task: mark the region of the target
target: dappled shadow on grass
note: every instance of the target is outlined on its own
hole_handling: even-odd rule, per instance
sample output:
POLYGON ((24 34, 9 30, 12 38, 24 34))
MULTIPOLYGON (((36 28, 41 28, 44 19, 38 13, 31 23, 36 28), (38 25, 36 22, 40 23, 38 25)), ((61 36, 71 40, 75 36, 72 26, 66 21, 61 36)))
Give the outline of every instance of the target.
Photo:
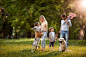
MULTIPOLYGON (((26 42, 25 39, 6 39, 8 40, 4 39, 2 41, 1 39, 0 44, 5 45, 9 44, 7 45, 12 44, 20 44, 18 45, 25 44, 32 45, 32 44, 34 40, 34 37, 33 40, 30 41, 30 39, 26 39, 26 42)), ((50 45, 48 44, 50 43, 48 39, 46 41, 46 45, 50 45)), ((56 40, 55 45, 59 45, 58 40, 57 42, 56 40)), ((41 40, 40 38, 40 43, 38 44, 41 44, 41 40)))
POLYGON ((69 46, 86 46, 86 40, 69 40, 69 46))
POLYGON ((1 57, 47 57, 59 55, 63 52, 55 51, 50 51, 52 52, 48 51, 42 51, 38 50, 40 51, 37 50, 36 52, 32 53, 30 49, 26 49, 18 52, 8 52, 5 54, 1 54, 1 57))
MULTIPOLYGON (((0 45, 5 45, 9 44, 7 45, 12 44, 25 44, 32 45, 32 44, 34 40, 34 37, 32 40, 28 38, 26 39, 22 38, 24 39, 0 39, 0 45)), ((86 46, 86 40, 69 40, 69 46, 86 46)), ((46 45, 49 45, 50 41, 49 43, 49 39, 46 39, 46 45)), ((54 45, 59 45, 59 43, 57 39, 54 45)), ((41 40, 40 38, 40 43, 38 44, 41 44, 41 40)))
MULTIPOLYGON (((56 56, 54 57, 59 56, 61 55, 62 57, 66 56, 64 57, 77 57, 81 56, 82 57, 86 57, 86 53, 84 53, 86 50, 84 49, 86 45, 86 41, 84 40, 69 40, 69 43, 70 49, 73 49, 72 52, 67 52, 69 53, 56 51, 59 49, 55 49, 55 51, 48 51, 49 49, 49 43, 50 43, 48 38, 46 41, 46 46, 47 46, 45 51, 40 51, 39 48, 36 52, 32 53, 31 50, 31 46, 34 40, 35 39, 10 39, 12 40, 6 39, 8 40, 4 39, 6 40, 2 39, 4 40, 0 41, 0 45, 2 46, 1 49, 4 47, 4 49, 0 51, 4 51, 6 52, 3 53, 0 53, 1 57, 49 57, 56 56), (14 48, 11 50, 10 47, 14 48), (7 51, 6 51, 5 50, 6 47, 7 49, 7 51), (77 53, 82 53, 80 55, 77 53), (10 45, 11 44, 13 45, 10 45), (81 46, 83 47, 80 47, 81 46)), ((55 43, 55 47, 58 48, 60 47, 56 47, 60 45, 59 44, 58 39, 55 43)), ((41 45, 41 40, 40 43, 41 45)))
POLYGON ((50 57, 53 56, 51 57, 59 55, 63 52, 56 51, 52 51, 54 52, 47 51, 47 52, 51 52, 50 53, 42 55, 41 55, 35 57, 50 57))
POLYGON ((15 44, 19 45, 23 44, 21 45, 25 44, 32 45, 33 41, 22 41, 20 42, 4 42, 0 43, 0 44, 5 45, 9 45, 10 44, 14 45, 15 44))
POLYGON ((1 57, 86 57, 86 53, 83 53, 79 52, 82 54, 78 54, 77 51, 75 54, 75 51, 67 52, 63 52, 55 51, 51 51, 47 50, 43 51, 37 50, 33 53, 32 54, 31 49, 23 49, 23 50, 16 52, 18 51, 6 52, 5 54, 1 54, 0 53, 1 57))
POLYGON ((71 52, 65 52, 53 51, 47 51, 49 50, 43 51, 37 50, 36 52, 32 53, 30 49, 25 49, 23 50, 22 50, 18 52, 12 51, 14 52, 8 52, 5 54, 1 54, 0 53, 1 57, 86 57, 86 54, 84 53, 80 54, 76 53, 75 54, 73 50, 71 54, 71 52))
POLYGON ((9 44, 7 45, 12 44, 25 44, 32 45, 32 44, 34 40, 35 39, 29 40, 31 39, 0 39, 0 44, 5 45, 9 44))
MULTIPOLYGON (((69 46, 86 46, 86 40, 69 40, 69 46)), ((59 45, 59 41, 57 40, 56 39, 55 45, 59 45)), ((49 44, 50 43, 49 40, 46 40, 46 44, 49 44)))
POLYGON ((21 50, 23 51, 19 51, 25 53, 29 56, 32 57, 47 57, 59 55, 63 52, 55 51, 42 51, 38 50, 33 53, 32 54, 31 50, 21 50))

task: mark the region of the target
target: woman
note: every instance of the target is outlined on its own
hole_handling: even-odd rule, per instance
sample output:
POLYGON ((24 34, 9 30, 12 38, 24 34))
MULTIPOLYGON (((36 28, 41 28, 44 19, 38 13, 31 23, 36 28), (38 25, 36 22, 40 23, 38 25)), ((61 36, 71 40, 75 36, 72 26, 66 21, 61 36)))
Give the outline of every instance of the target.
POLYGON ((45 51, 45 38, 47 37, 47 33, 48 29, 46 28, 48 28, 48 24, 44 16, 42 14, 39 18, 39 20, 41 24, 41 31, 43 32, 43 36, 41 38, 41 43, 42 47, 41 51, 45 51))

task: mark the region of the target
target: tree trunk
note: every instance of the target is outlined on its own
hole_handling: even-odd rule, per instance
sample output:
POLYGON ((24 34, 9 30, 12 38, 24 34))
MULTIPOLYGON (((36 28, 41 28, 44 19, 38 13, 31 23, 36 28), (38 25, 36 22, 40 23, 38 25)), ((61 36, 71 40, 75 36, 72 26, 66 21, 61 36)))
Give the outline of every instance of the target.
POLYGON ((9 26, 10 31, 9 32, 9 39, 11 39, 13 27, 11 27, 9 26))
MULTIPOLYGON (((80 28, 78 38, 79 40, 83 40, 84 38, 85 33, 86 23, 84 22, 81 22, 80 24, 80 28)), ((82 14, 80 14, 80 20, 82 21, 82 14)))
POLYGON ((14 39, 18 39, 17 34, 16 28, 15 30, 15 34, 14 39))
POLYGON ((82 24, 80 24, 80 28, 78 38, 79 40, 83 40, 84 38, 85 33, 86 23, 82 24))
POLYGON ((6 38, 5 37, 5 29, 6 25, 7 24, 3 23, 2 28, 2 39, 6 38))
POLYGON ((4 32, 2 30, 2 39, 4 39, 4 32))
POLYGON ((33 38, 33 31, 31 31, 31 38, 33 38))
POLYGON ((27 38, 31 38, 31 32, 27 32, 27 38))

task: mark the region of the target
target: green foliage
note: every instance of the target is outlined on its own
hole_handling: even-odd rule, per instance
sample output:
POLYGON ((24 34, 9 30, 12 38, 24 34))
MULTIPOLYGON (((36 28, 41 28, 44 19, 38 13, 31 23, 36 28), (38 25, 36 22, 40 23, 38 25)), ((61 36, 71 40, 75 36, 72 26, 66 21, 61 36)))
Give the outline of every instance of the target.
POLYGON ((39 21, 39 19, 40 15, 44 15, 48 22, 49 26, 50 27, 54 25, 56 25, 54 27, 56 32, 60 30, 56 28, 59 28, 60 26, 59 27, 60 24, 56 22, 60 22, 58 21, 59 19, 59 17, 61 13, 58 11, 61 10, 61 8, 59 7, 57 7, 57 4, 59 4, 58 6, 60 5, 61 6, 61 4, 58 3, 60 2, 61 3, 60 1, 50 0, 45 1, 45 0, 40 1, 36 0, 34 1, 30 1, 24 0, 25 1, 21 0, 23 1, 20 0, 16 1, 18 0, 12 1, 8 0, 10 1, 4 1, 6 0, 2 1, 4 5, 3 5, 5 9, 5 11, 9 13, 10 15, 8 18, 9 22, 11 22, 11 26, 14 27, 16 28, 14 29, 18 29, 19 26, 21 30, 22 28, 24 31, 28 30, 26 31, 31 31, 30 28, 32 28, 35 22, 39 21), (56 20, 55 22, 53 21, 56 20), (34 2, 34 4, 32 3, 34 2), (56 9, 58 8, 58 10, 56 9))
MULTIPOLYGON (((70 29, 70 35, 73 40, 75 37, 77 38, 79 32, 77 31, 80 29, 79 24, 80 19, 79 14, 80 14, 79 10, 77 10, 76 6, 74 5, 76 5, 74 0, 41 0, 43 1, 39 0, 2 0, 0 5, 2 5, 5 9, 6 12, 10 14, 9 15, 7 19, 8 20, 7 22, 5 18, 5 22, 10 23, 12 24, 9 26, 14 27, 15 27, 16 30, 18 30, 20 31, 16 33, 19 34, 21 34, 23 30, 23 33, 27 34, 27 32, 31 32, 32 31, 31 29, 34 25, 35 22, 39 22, 39 19, 40 15, 44 15, 46 19, 48 22, 48 28, 50 27, 54 27, 55 31, 55 32, 59 32, 60 28, 61 19, 60 16, 62 13, 66 13, 68 16, 69 11, 70 12, 76 13, 77 17, 72 20, 72 24, 73 24, 71 28, 70 29), (74 36, 72 36, 72 34, 77 34, 74 36)), ((0 20, 0 26, 2 29, 2 26, 4 22, 3 20, 0 20)), ((83 17, 83 22, 86 18, 83 17)), ((86 13, 82 14, 85 15, 85 14, 86 13)), ((0 30, 1 32, 1 29, 0 30)))

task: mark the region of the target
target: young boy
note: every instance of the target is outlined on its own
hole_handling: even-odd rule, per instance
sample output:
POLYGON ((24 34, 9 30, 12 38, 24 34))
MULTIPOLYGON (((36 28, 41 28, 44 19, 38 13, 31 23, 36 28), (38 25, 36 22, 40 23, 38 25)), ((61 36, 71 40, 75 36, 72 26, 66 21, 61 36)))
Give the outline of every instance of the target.
POLYGON ((39 22, 36 22, 34 25, 33 30, 37 31, 41 31, 41 27, 39 22))
POLYGON ((55 33, 53 27, 52 27, 48 29, 52 32, 49 33, 49 39, 50 41, 49 48, 51 52, 51 46, 52 44, 52 49, 54 52, 54 47, 55 37, 55 33))
POLYGON ((65 14, 62 14, 61 17, 63 20, 61 20, 61 24, 60 33, 60 38, 64 38, 65 35, 66 43, 67 43, 67 47, 68 49, 68 45, 69 33, 69 27, 73 26, 72 25, 71 22, 70 17, 67 19, 65 14))

